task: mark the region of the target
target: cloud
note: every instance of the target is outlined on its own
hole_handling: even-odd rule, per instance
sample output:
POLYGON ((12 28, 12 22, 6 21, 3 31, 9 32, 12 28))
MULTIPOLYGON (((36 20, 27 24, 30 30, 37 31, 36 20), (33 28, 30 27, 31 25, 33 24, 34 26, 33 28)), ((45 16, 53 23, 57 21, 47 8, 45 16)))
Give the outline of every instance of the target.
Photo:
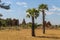
POLYGON ((4 10, 7 12, 13 12, 12 8, 11 10, 4 10))
POLYGON ((51 6, 53 7, 49 10, 52 11, 60 11, 60 7, 55 6, 51 6))
POLYGON ((47 14, 45 15, 50 15, 54 14, 54 12, 48 11, 44 12, 47 14))
POLYGON ((23 7, 27 7, 29 6, 25 6, 23 7))
POLYGON ((5 2, 8 4, 12 4, 12 2, 8 1, 9 2, 5 2))
POLYGON ((16 2, 16 4, 20 6, 27 7, 27 3, 25 2, 16 2))
POLYGON ((54 5, 50 8, 49 7, 49 11, 44 12, 47 14, 45 15, 50 15, 55 14, 60 15, 60 7, 58 7, 54 5))
POLYGON ((27 3, 25 2, 18 2, 15 4, 22 5, 27 5, 27 3))

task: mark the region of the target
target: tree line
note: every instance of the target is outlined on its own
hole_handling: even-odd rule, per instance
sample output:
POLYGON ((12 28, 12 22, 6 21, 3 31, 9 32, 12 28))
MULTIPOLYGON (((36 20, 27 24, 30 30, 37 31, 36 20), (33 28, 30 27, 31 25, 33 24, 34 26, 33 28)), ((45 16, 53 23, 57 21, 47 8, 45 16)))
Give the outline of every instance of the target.
POLYGON ((0 28, 2 26, 6 27, 4 26, 19 26, 19 20, 17 19, 10 19, 12 18, 2 19, 0 17, 0 28))

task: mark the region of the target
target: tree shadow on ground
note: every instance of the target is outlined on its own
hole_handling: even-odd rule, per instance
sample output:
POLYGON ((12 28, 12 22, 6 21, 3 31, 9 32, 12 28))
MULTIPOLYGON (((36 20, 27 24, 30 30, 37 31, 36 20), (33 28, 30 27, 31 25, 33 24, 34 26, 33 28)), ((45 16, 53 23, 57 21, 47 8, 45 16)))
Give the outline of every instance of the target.
POLYGON ((60 37, 48 36, 37 36, 35 37, 42 38, 49 38, 56 39, 60 39, 60 37))

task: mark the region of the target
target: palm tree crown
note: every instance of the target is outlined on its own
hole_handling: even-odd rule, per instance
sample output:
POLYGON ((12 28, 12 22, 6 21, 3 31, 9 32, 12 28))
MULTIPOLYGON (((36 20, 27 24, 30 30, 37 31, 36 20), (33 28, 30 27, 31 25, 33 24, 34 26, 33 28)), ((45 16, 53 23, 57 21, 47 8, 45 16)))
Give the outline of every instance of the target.
POLYGON ((31 16, 35 18, 37 18, 39 15, 39 11, 34 8, 30 9, 29 9, 25 12, 27 12, 27 17, 31 17, 31 16))
POLYGON ((38 10, 48 10, 48 6, 45 4, 41 4, 40 6, 39 4, 38 10))

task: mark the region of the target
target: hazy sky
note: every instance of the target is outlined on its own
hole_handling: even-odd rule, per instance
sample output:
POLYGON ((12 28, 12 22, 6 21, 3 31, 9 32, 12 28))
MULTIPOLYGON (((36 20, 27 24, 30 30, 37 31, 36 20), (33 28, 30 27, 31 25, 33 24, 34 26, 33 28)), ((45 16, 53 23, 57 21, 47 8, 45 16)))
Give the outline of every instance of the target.
MULTIPOLYGON (((11 6, 10 10, 7 10, 0 8, 0 13, 4 15, 3 16, 2 18, 14 18, 19 19, 20 23, 21 23, 23 18, 27 19, 26 20, 26 22, 30 22, 32 20, 28 18, 26 18, 26 10, 29 8, 38 8, 39 5, 43 3, 48 5, 49 10, 47 11, 46 12, 46 21, 49 21, 53 24, 60 24, 60 0, 2 0, 2 3, 6 3, 6 5, 11 4, 10 8, 11 6)), ((40 13, 40 17, 39 15, 38 19, 35 20, 37 24, 38 23, 42 23, 42 15, 40 13)))

